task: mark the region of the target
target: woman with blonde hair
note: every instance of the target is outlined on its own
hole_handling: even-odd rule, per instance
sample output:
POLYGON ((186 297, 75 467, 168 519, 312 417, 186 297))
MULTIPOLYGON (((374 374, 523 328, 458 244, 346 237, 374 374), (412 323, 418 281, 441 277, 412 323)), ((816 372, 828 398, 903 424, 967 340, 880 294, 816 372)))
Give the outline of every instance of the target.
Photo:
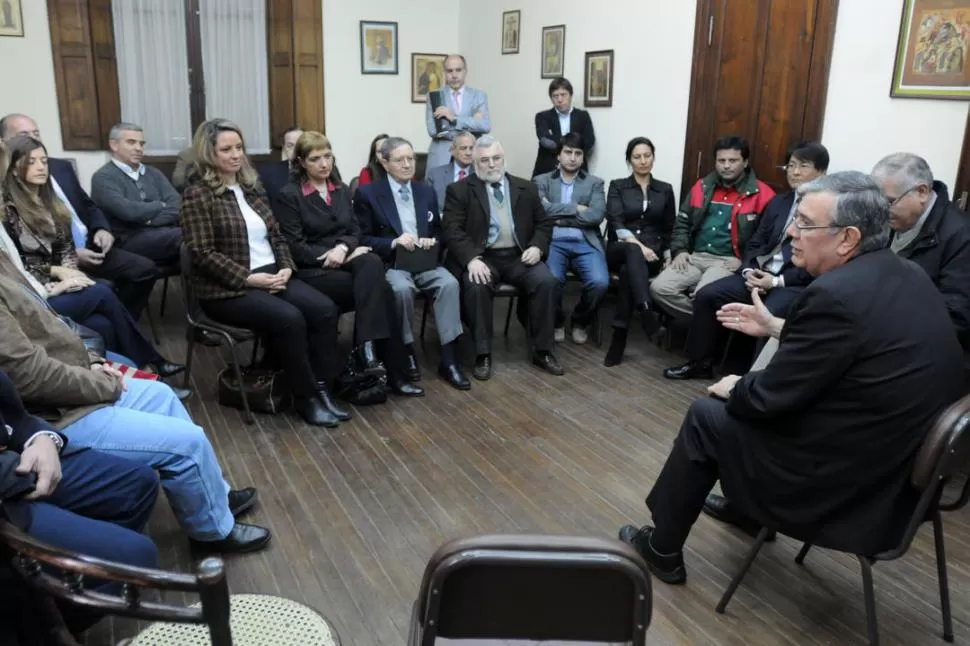
POLYGON ((350 414, 336 406, 329 393, 329 381, 336 377, 337 326, 340 311, 332 301, 293 276, 296 267, 256 174, 246 154, 243 134, 237 125, 225 119, 210 119, 199 126, 193 139, 197 173, 192 184, 184 192, 180 215, 184 241, 192 255, 194 284, 203 312, 218 322, 254 331, 265 342, 268 352, 274 353, 286 377, 298 413, 310 424, 331 427, 350 419, 350 414))
POLYGON ((46 148, 40 140, 27 135, 20 135, 6 144, 7 167, 3 177, 3 192, 5 207, 2 214, 4 229, 8 235, 0 238, 0 253, 19 256, 19 263, 32 278, 30 282, 39 298, 45 299, 54 311, 96 331, 104 340, 106 349, 125 356, 140 367, 149 367, 162 377, 173 376, 185 370, 183 365, 167 361, 141 332, 127 310, 109 286, 94 281, 78 268, 76 251, 70 231, 71 215, 55 193, 50 178, 46 148))

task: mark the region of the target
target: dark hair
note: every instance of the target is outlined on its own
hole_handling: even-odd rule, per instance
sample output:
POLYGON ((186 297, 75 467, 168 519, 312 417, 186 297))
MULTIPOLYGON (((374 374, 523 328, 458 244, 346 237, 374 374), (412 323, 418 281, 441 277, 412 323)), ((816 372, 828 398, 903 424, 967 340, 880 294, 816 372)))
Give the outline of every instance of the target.
POLYGON ((566 147, 583 150, 585 153, 585 147, 583 138, 581 134, 576 132, 571 132, 562 136, 557 146, 556 152, 558 156, 561 152, 566 147))
POLYGON ((827 171, 829 165, 830 159, 828 150, 821 144, 817 142, 798 142, 790 147, 787 153, 786 163, 790 162, 793 157, 804 162, 811 162, 816 169, 823 172, 827 171))
POLYGON ((744 137, 737 135, 728 135, 722 137, 715 142, 713 149, 714 156, 716 157, 718 152, 722 150, 739 150, 743 160, 748 161, 750 154, 750 148, 749 143, 744 137))
POLYGON ((629 163, 635 148, 640 145, 645 145, 649 147, 652 154, 655 154, 655 148, 653 142, 647 137, 638 136, 629 141, 626 148, 625 159, 627 163, 629 163))
POLYGON ((554 91, 561 89, 568 91, 570 95, 573 95, 573 87, 570 81, 563 77, 553 79, 550 83, 548 92, 550 99, 554 91))
POLYGON ((381 139, 388 139, 390 135, 383 133, 374 137, 370 145, 366 167, 370 173, 372 180, 380 179, 386 176, 386 172, 379 160, 379 152, 376 145, 381 139))
POLYGON ((71 216, 65 205, 56 197, 48 170, 48 177, 44 185, 35 190, 29 187, 25 179, 31 153, 40 149, 47 158, 47 149, 39 139, 26 135, 18 135, 7 143, 5 153, 9 156, 7 169, 2 180, 4 199, 16 209, 21 219, 32 229, 50 237, 57 235, 57 220, 65 229, 69 230, 71 216))

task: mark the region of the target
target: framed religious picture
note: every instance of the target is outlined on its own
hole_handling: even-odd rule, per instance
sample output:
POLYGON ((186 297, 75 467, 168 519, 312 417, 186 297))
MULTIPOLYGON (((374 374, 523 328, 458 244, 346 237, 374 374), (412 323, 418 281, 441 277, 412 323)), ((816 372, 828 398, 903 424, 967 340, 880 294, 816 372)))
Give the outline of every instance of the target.
POLYGON ((541 56, 541 78, 546 79, 556 78, 564 76, 564 59, 565 25, 542 27, 541 56))
POLYGON ((21 0, 0 0, 0 36, 13 37, 23 37, 24 33, 21 9, 21 0))
POLYGON ((904 0, 902 17, 890 94, 894 97, 953 99, 970 99, 970 64, 967 60, 970 43, 970 0, 904 0))
POLYGON ((411 103, 425 103, 428 93, 444 86, 444 62, 447 54, 411 53, 411 103))
POLYGON ((398 22, 389 22, 360 21, 360 42, 361 74, 398 74, 398 22))
POLYGON ((521 10, 514 10, 508 11, 502 13, 502 41, 501 54, 519 54, 519 41, 521 10))
POLYGON ((585 53, 584 102, 584 107, 611 107, 613 99, 613 78, 614 50, 589 51, 585 53))

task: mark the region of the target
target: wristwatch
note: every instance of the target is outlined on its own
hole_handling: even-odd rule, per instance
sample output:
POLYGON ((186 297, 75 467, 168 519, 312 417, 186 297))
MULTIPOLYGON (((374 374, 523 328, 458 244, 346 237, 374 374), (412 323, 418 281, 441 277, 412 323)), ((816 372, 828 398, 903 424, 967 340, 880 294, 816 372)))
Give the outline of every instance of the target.
POLYGON ((771 287, 772 289, 776 288, 780 286, 780 278, 777 276, 773 276, 771 282, 771 287))
POLYGON ((42 431, 37 433, 28 441, 27 446, 38 436, 46 436, 50 438, 59 453, 64 447, 64 442, 60 435, 54 432, 46 431, 42 431))

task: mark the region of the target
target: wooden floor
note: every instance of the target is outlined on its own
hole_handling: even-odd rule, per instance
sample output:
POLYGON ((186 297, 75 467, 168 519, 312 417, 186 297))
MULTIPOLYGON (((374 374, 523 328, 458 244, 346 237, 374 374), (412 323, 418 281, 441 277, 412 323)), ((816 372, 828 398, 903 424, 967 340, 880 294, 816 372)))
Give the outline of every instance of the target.
MULTIPOLYGON (((256 426, 245 426, 239 411, 220 407, 215 400, 215 375, 224 365, 220 349, 199 347, 193 381, 197 393, 188 403, 192 417, 208 431, 230 484, 259 487, 260 505, 245 520, 270 526, 275 537, 267 551, 228 559, 230 591, 280 594, 313 606, 332 621, 345 646, 397 646, 405 642, 411 608, 427 558, 440 543, 453 537, 490 532, 539 532, 614 536, 620 524, 649 522, 643 499, 662 465, 687 406, 704 391, 702 382, 673 383, 659 373, 677 359, 633 334, 624 364, 611 370, 602 366, 604 348, 563 344, 557 353, 567 375, 557 378, 535 370, 524 358, 522 330, 514 322, 511 340, 496 340, 494 377, 464 393, 454 390, 436 378, 437 342, 430 324, 426 354, 421 355, 426 398, 394 398, 385 405, 355 409, 355 419, 334 431, 313 429, 292 416, 260 416, 256 426)), ((861 582, 854 559, 814 550, 801 568, 792 562, 798 546, 785 537, 765 547, 725 615, 714 614, 715 603, 751 542, 749 538, 702 515, 687 543, 688 585, 674 588, 654 580, 654 612, 647 639, 649 644, 866 644, 861 582)), ((942 644, 931 531, 925 526, 907 558, 875 567, 875 585, 883 644, 942 644)), ((970 553, 967 516, 961 513, 945 517, 956 643, 970 644, 970 553)), ((187 544, 162 496, 148 530, 159 546, 163 567, 186 570, 192 566, 187 544)), ((172 359, 185 357, 178 291, 173 291, 165 321, 163 348, 172 359)), ((87 644, 112 644, 137 631, 138 625, 128 620, 104 621, 88 635, 87 644)))

